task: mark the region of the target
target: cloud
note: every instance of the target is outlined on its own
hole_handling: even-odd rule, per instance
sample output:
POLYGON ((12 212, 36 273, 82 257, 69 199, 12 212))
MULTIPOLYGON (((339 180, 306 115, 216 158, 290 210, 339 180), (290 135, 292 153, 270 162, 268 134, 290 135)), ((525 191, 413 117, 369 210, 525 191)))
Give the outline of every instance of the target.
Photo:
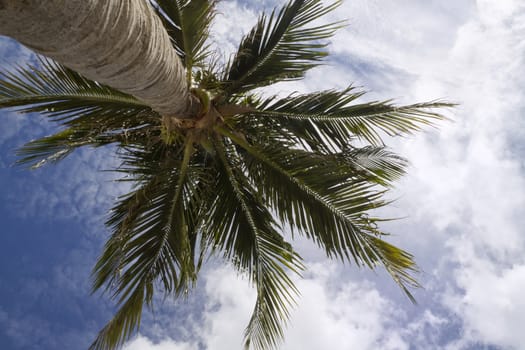
POLYGON ((256 22, 258 13, 252 8, 250 8, 237 1, 219 2, 217 9, 217 15, 210 31, 212 41, 218 49, 218 53, 226 56, 220 58, 227 62, 229 55, 236 52, 242 36, 247 34, 252 27, 256 22))
MULTIPOLYGON (((462 104, 452 112, 454 122, 441 124, 440 132, 403 140, 393 145, 411 160, 412 167, 396 193, 401 197, 390 210, 398 216, 410 213, 410 217, 392 225, 392 232, 403 232, 395 241, 413 251, 422 265, 428 267, 427 276, 433 298, 442 301, 442 306, 460 320, 459 332, 449 334, 446 343, 451 348, 464 349, 479 343, 518 349, 525 342, 518 328, 524 321, 525 307, 519 292, 524 286, 525 274, 523 255, 525 251, 523 210, 525 202, 525 185, 522 162, 524 129, 523 114, 525 110, 525 82, 523 68, 525 53, 524 28, 525 6, 519 2, 478 1, 469 3, 456 17, 448 17, 441 22, 442 11, 429 4, 427 10, 411 13, 419 8, 410 6, 409 15, 420 19, 405 25, 402 20, 406 11, 388 12, 388 4, 375 16, 388 16, 388 28, 405 28, 406 38, 395 33, 385 34, 379 29, 366 26, 354 28, 355 35, 341 48, 347 52, 400 70, 411 76, 409 85, 392 85, 387 93, 397 94, 407 90, 405 99, 422 100, 445 96, 462 104), (407 26, 428 19, 427 25, 421 27, 421 38, 414 37, 407 26), (444 28, 447 40, 430 40, 439 28, 444 28), (364 43, 371 40, 367 35, 376 35, 368 48, 364 43), (353 46, 348 43, 355 39, 358 43, 353 46), (433 16, 424 14, 436 10, 433 16)), ((435 329, 444 329, 438 324, 435 329)))
POLYGON ((196 350, 197 348, 196 346, 191 344, 185 343, 179 343, 174 341, 170 339, 166 339, 158 343, 154 343, 147 338, 139 336, 124 346, 123 350, 196 350))
MULTIPOLYGON (((316 263, 311 265, 304 279, 295 279, 301 295, 297 300, 298 305, 293 310, 282 349, 316 349, 320 348, 341 349, 357 348, 362 349, 409 349, 400 332, 387 332, 398 312, 392 303, 379 294, 372 284, 354 280, 341 278, 341 270, 334 263, 316 263)), ((206 308, 202 328, 198 332, 201 336, 201 341, 206 349, 222 350, 241 348, 243 330, 247 325, 255 300, 255 293, 246 280, 238 276, 230 268, 218 267, 206 272, 206 308)))
MULTIPOLYGON (((394 350, 417 348, 426 349, 440 349, 449 339, 444 339, 443 329, 454 327, 452 319, 440 311, 436 313, 424 307, 416 317, 411 317, 403 307, 379 291, 376 284, 348 274, 348 270, 335 263, 326 261, 321 263, 311 263, 303 279, 295 278, 295 282, 301 293, 297 300, 297 305, 292 311, 290 322, 285 332, 285 341, 280 348, 284 350, 316 349, 320 348, 341 349, 349 349, 353 348, 367 350, 379 349, 394 350)), ((190 342, 183 342, 179 340, 168 338, 166 334, 160 337, 141 336, 136 342, 147 349, 153 344, 153 338, 158 339, 155 344, 161 344, 169 349, 187 346, 192 349, 198 343, 204 349, 225 350, 242 348, 242 332, 247 325, 255 300, 255 292, 249 285, 247 280, 237 275, 230 267, 218 266, 205 270, 205 292, 201 300, 205 305, 202 323, 186 323, 184 318, 177 317, 177 312, 172 310, 172 323, 184 323, 196 337, 190 342)))
POLYGON ((319 349, 323 348, 332 349, 408 349, 408 344, 402 339, 400 334, 392 329, 392 322, 398 318, 393 304, 378 292, 372 283, 341 278, 342 274, 334 265, 322 264, 316 264, 309 267, 309 273, 308 277, 297 282, 298 287, 301 292, 298 309, 294 312, 283 349, 319 349))
POLYGON ((464 320, 465 339, 471 342, 480 341, 490 344, 496 344, 500 346, 519 349, 525 342, 525 335, 522 331, 522 326, 525 322, 525 302, 523 298, 523 291, 525 287, 525 262, 522 256, 504 260, 500 263, 495 262, 491 249, 476 249, 474 244, 465 236, 450 242, 458 257, 461 257, 460 266, 454 270, 454 277, 462 291, 444 294, 444 303, 464 320))

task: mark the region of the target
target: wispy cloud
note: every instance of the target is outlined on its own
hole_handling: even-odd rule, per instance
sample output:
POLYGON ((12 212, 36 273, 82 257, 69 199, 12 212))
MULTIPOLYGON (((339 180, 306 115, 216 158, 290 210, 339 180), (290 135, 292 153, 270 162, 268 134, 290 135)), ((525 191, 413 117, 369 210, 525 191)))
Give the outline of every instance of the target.
MULTIPOLYGON (((390 67, 412 77, 401 84, 392 84, 386 92, 395 96, 403 94, 406 99, 418 100, 445 97, 461 103, 453 112, 453 122, 442 124, 440 132, 400 141, 396 146, 400 153, 408 156, 412 163, 409 175, 398 189, 399 200, 393 208, 397 215, 411 214, 409 218, 394 224, 391 231, 403 233, 395 238, 396 242, 411 249, 427 271, 426 279, 434 300, 441 300, 444 307, 462 322, 457 332, 449 334, 446 342, 450 348, 464 348, 479 342, 518 349, 525 341, 515 327, 524 321, 521 317, 525 312, 518 290, 525 288, 523 217, 525 194, 521 145, 524 136, 525 84, 523 65, 525 54, 524 4, 513 1, 496 2, 488 1, 469 2, 452 17, 439 5, 429 5, 408 1, 397 12, 386 2, 377 2, 367 18, 378 17, 377 26, 368 24, 351 29, 347 38, 337 46, 343 52, 390 67), (392 28, 388 34, 383 28, 392 28)), ((352 6, 359 13, 371 8, 355 0, 352 6)), ((435 329, 444 328, 437 323, 435 329)))

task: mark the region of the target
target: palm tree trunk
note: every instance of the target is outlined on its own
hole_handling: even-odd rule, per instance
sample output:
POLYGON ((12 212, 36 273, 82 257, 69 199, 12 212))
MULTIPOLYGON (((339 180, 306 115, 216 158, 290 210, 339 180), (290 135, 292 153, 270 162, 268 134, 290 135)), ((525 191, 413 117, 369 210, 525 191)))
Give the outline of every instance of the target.
POLYGON ((0 34, 11 37, 35 51, 49 57, 89 78, 135 96, 165 117, 188 118, 195 116, 200 108, 198 99, 192 97, 185 79, 184 67, 171 44, 170 39, 160 20, 146 0, 0 0, 0 34))

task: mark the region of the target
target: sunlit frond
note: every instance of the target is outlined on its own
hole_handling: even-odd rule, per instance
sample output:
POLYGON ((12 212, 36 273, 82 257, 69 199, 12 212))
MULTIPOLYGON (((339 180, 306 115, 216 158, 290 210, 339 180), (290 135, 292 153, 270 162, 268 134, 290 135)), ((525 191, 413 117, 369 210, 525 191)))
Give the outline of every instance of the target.
POLYGON ((285 222, 320 245, 329 257, 335 257, 348 261, 353 260, 358 266, 365 265, 374 268, 379 265, 383 265, 408 294, 407 286, 417 285, 415 280, 409 272, 416 269, 416 265, 409 254, 381 240, 384 235, 377 227, 378 219, 370 216, 369 212, 388 203, 382 199, 384 192, 375 188, 375 183, 364 180, 336 163, 304 151, 287 149, 278 145, 268 146, 255 146, 224 128, 219 128, 220 132, 231 139, 246 151, 244 155, 251 175, 259 187, 260 192, 282 222, 285 222))
POLYGON ((94 269, 94 291, 104 286, 112 292, 112 297, 117 298, 121 308, 115 316, 99 334, 91 349, 111 349, 122 344, 139 325, 143 302, 151 306, 154 290, 153 283, 159 281, 166 294, 174 293, 178 294, 186 292, 196 278, 196 269, 192 242, 197 240, 188 234, 196 234, 196 229, 188 226, 194 222, 192 210, 196 207, 189 204, 196 179, 190 165, 194 150, 191 141, 186 141, 182 147, 167 148, 162 151, 136 151, 130 153, 127 164, 133 168, 129 170, 134 176, 141 175, 143 184, 136 190, 126 196, 114 207, 112 215, 107 224, 113 228, 113 233, 94 269), (146 165, 146 173, 140 169, 146 165), (154 167, 158 168, 154 173, 150 172, 154 167))
POLYGON ((246 347, 252 346, 259 350, 276 348, 283 336, 283 327, 289 316, 289 305, 295 303, 293 298, 297 291, 286 271, 297 272, 302 269, 300 259, 291 247, 275 229, 275 223, 270 213, 260 201, 257 191, 247 180, 241 169, 240 158, 227 140, 217 139, 214 144, 217 151, 217 164, 216 192, 217 199, 209 211, 206 229, 214 246, 243 273, 247 273, 257 290, 256 304, 245 334, 246 347))
POLYGON ((228 96, 245 92, 258 87, 265 86, 278 81, 297 79, 303 77, 306 71, 318 65, 327 54, 325 49, 326 43, 319 40, 329 38, 343 23, 334 23, 307 27, 315 20, 331 11, 339 5, 341 1, 336 1, 332 4, 325 7, 320 0, 292 0, 278 11, 274 10, 269 16, 262 15, 255 26, 242 40, 236 54, 228 63, 223 80, 225 94, 228 96))
POLYGON ((22 147, 17 153, 23 157, 18 163, 26 163, 33 167, 37 167, 63 159, 76 148, 87 145, 97 146, 143 136, 143 126, 158 124, 158 116, 147 106, 128 95, 85 78, 73 71, 47 59, 41 58, 38 66, 19 68, 14 72, 0 73, 0 108, 10 107, 24 113, 37 112, 67 127, 63 131, 31 142, 22 147))
POLYGON ((383 145, 381 132, 391 136, 409 134, 419 130, 423 127, 431 125, 436 121, 445 118, 434 110, 440 108, 454 107, 454 104, 443 102, 432 102, 401 106, 397 106, 389 101, 358 103, 354 102, 364 93, 355 91, 351 87, 341 91, 331 90, 299 95, 291 95, 282 99, 271 98, 261 101, 258 107, 259 112, 253 113, 261 117, 279 119, 282 126, 299 135, 313 146, 320 146, 332 152, 347 148, 354 139, 358 138, 373 145, 383 145))
POLYGON ((353 168, 357 176, 365 178, 372 182, 375 182, 381 185, 386 186, 390 185, 394 181, 399 179, 405 172, 405 168, 408 162, 403 158, 383 147, 366 146, 360 148, 354 147, 341 152, 340 156, 343 160, 345 164, 353 168))

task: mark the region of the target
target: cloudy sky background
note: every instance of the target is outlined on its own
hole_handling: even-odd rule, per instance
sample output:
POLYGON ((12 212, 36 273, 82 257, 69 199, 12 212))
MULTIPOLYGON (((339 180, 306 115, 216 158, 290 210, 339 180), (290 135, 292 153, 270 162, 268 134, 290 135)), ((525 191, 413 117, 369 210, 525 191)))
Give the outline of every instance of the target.
MULTIPOLYGON (((389 141, 392 147, 411 161, 409 173, 389 196, 398 200, 382 214, 403 219, 383 226, 392 234, 391 241, 414 253, 422 271, 418 278, 425 288, 414 292, 419 304, 414 307, 383 271, 372 272, 329 262, 308 242, 298 242, 309 269, 297 283, 302 294, 286 333, 283 349, 522 349, 525 342, 525 300, 522 296, 525 289, 525 184, 523 155, 525 151, 525 3, 519 0, 439 1, 399 0, 348 0, 330 17, 349 20, 349 25, 332 39, 330 64, 311 72, 306 80, 276 87, 282 93, 296 90, 304 92, 355 84, 369 91, 367 99, 393 99, 402 104, 443 98, 461 104, 446 113, 453 121, 439 123, 439 128, 411 137, 389 141)), ((56 166, 29 172, 13 166, 15 149, 26 141, 51 133, 53 127, 38 116, 0 112, 0 213, 2 220, 0 266, 0 349, 85 349, 114 311, 113 304, 98 294, 90 295, 90 272, 107 234, 102 223, 113 199, 127 189, 112 181, 117 175, 100 171, 118 164, 110 150, 82 150, 56 166)), ((228 267, 212 262, 203 272, 197 290, 185 301, 166 300, 157 306, 154 313, 146 313, 140 335, 126 345, 125 350, 228 350, 241 348, 242 334, 253 307, 254 291, 228 267)), ((250 28, 262 7, 227 0, 221 2, 213 39, 227 52, 234 49, 241 34, 250 28)), ((0 42, 2 65, 31 62, 31 53, 3 37, 0 42)), ((274 2, 267 0, 257 5, 270 8, 274 2)))

